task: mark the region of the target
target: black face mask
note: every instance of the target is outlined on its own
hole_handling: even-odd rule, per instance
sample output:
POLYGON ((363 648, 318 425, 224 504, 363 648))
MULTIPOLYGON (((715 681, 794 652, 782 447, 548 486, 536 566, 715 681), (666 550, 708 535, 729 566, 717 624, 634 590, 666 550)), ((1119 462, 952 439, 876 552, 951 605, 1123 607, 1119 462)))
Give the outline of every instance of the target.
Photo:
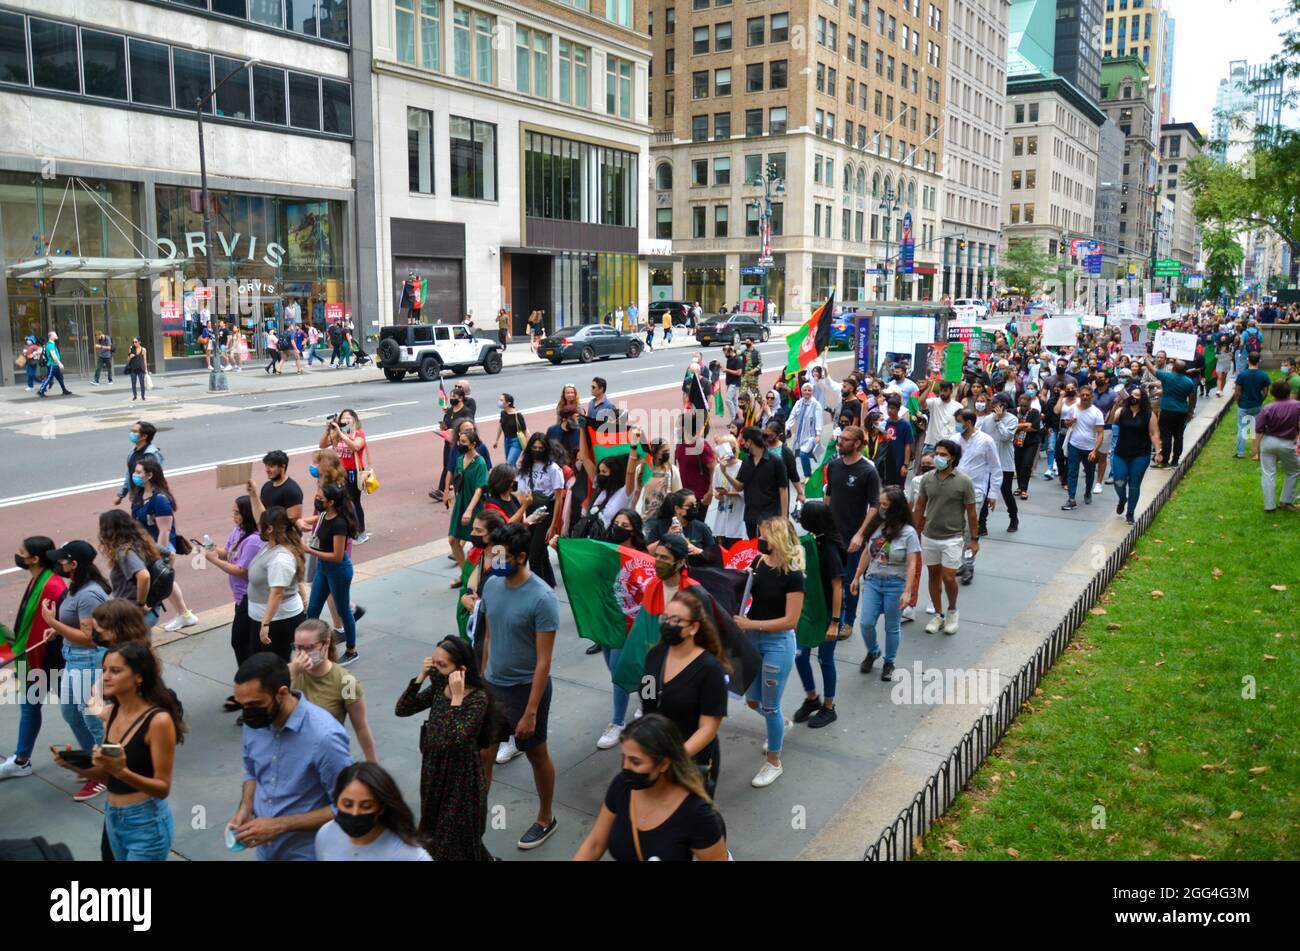
POLYGON ((29 566, 21 555, 15 554, 14 557, 14 561, 17 568, 21 570, 29 570, 29 566))
POLYGON ((351 838, 355 839, 363 837, 373 830, 378 821, 379 812, 355 815, 347 812, 339 811, 334 819, 342 831, 351 838))
POLYGON ((623 544, 629 540, 631 536, 631 530, 619 525, 614 525, 609 529, 608 536, 609 541, 619 545, 623 544))
POLYGON ((480 550, 487 548, 487 540, 485 537, 472 534, 470 540, 473 547, 480 550))
POLYGON ((626 768, 621 771, 625 781, 629 787, 634 790, 644 790, 654 786, 657 780, 647 774, 643 774, 626 768))
POLYGON ((674 646, 681 643, 685 639, 683 633, 683 626, 680 621, 666 617, 660 619, 659 629, 661 639, 670 646, 674 646))
POLYGON ((684 507, 682 518, 686 521, 694 520, 697 516, 697 508, 694 504, 684 507))
POLYGON ((281 704, 277 697, 271 707, 243 707, 242 717, 245 725, 251 728, 258 729, 269 728, 280 713, 281 704))

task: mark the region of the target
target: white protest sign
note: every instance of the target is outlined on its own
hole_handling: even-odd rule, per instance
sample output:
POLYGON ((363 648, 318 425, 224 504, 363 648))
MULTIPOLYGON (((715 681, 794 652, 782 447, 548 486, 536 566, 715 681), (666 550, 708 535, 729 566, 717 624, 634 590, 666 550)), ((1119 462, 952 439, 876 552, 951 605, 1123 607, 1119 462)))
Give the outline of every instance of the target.
POLYGON ((967 325, 974 326, 978 319, 978 309, 974 306, 959 306, 955 308, 956 320, 963 325, 967 325))
POLYGON ((1137 319, 1139 303, 1137 299, 1125 298, 1114 302, 1109 309, 1108 316, 1108 323, 1117 324, 1127 318, 1137 319))
POLYGON ((1179 333, 1162 329, 1156 331, 1153 352, 1164 351, 1170 359, 1194 360, 1197 341, 1196 334, 1179 333))
POLYGON ((1082 315, 1082 326, 1085 328, 1099 329, 1105 326, 1105 320, 1103 316, 1095 314, 1086 313, 1082 315))
POLYGON ((1149 333, 1144 321, 1134 318, 1124 318, 1119 321, 1121 335, 1122 351, 1127 356, 1144 356, 1146 352, 1146 345, 1149 337, 1149 333))
POLYGON ((1146 319, 1149 321, 1166 320, 1172 317, 1170 304, 1166 303, 1150 304, 1146 309, 1146 319))
POLYGON ((1164 303, 1165 298, 1162 292, 1154 292, 1146 294, 1146 303, 1148 307, 1164 303))
POLYGON ((1047 347, 1062 346, 1073 346, 1077 341, 1078 325, 1077 318, 1072 316, 1064 317, 1050 317, 1043 321, 1042 344, 1047 347))

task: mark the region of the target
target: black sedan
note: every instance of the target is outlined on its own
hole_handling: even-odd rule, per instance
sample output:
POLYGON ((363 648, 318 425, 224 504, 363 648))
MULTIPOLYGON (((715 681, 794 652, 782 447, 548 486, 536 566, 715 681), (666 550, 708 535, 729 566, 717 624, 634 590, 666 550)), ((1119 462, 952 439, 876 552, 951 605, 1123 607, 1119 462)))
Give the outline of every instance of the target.
POLYGON ((701 321, 696 333, 697 339, 701 345, 708 346, 715 344, 735 344, 745 339, 751 339, 757 342, 766 342, 770 336, 770 329, 751 315, 740 314, 716 317, 701 321))
POLYGON ((607 359, 613 356, 640 357, 645 344, 638 336, 601 324, 590 324, 577 327, 562 328, 541 341, 537 351, 540 358, 549 360, 555 366, 568 359, 576 359, 582 363, 589 363, 596 359, 607 359))

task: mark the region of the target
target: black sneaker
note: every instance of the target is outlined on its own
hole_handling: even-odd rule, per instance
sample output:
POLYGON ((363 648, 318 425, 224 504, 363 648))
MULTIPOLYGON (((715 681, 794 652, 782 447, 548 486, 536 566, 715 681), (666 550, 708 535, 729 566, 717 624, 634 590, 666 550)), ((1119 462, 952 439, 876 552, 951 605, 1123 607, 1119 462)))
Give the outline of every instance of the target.
POLYGON ((1131 516, 1126 516, 1126 523, 1129 525, 1135 525, 1135 518, 1131 516))
POLYGON ((354 622, 359 622, 364 616, 366 612, 366 607, 359 605, 353 605, 353 616, 354 622))
POLYGON ((341 666, 348 666, 358 660, 360 654, 354 649, 349 650, 345 650, 338 662, 341 666))
POLYGON ((818 698, 806 699, 793 715, 792 719, 794 723, 803 723, 823 708, 821 698, 817 697, 818 698))
POLYGON ((1070 511, 1076 509, 1078 506, 1077 502, 1073 499, 1069 499, 1065 504, 1061 506, 1061 510, 1066 511, 1070 511))
POLYGON ((979 528, 979 536, 984 537, 989 534, 988 529, 986 525, 980 525, 979 528))
POLYGON ((601 652, 601 645, 594 643, 588 647, 585 652, 588 655, 592 655, 597 654, 601 652))
POLYGON ((881 680, 887 682, 892 681, 893 675, 895 670, 895 666, 892 662, 887 662, 882 666, 881 680))
POLYGON ((820 710, 809 720, 808 724, 810 728, 818 728, 826 726, 836 721, 838 717, 834 708, 822 706, 820 710))
POLYGON ((1018 519, 1013 519, 1008 526, 1007 531, 1009 533, 1014 533, 1018 531, 1018 519))
POLYGON ((1084 498, 1084 502, 1087 506, 1092 504, 1092 492, 1086 492, 1084 498))
POLYGON ((548 839, 558 826, 558 818, 553 818, 550 824, 544 828, 539 822, 534 822, 518 841, 518 848, 522 850, 529 850, 540 846, 548 839))
POLYGON ((875 661, 882 655, 877 652, 875 653, 869 653, 861 663, 859 668, 861 673, 868 673, 873 669, 875 661))
POLYGON ((1124 510, 1126 506, 1126 500, 1120 500, 1117 505, 1115 511, 1116 515, 1120 515, 1124 514, 1124 510))

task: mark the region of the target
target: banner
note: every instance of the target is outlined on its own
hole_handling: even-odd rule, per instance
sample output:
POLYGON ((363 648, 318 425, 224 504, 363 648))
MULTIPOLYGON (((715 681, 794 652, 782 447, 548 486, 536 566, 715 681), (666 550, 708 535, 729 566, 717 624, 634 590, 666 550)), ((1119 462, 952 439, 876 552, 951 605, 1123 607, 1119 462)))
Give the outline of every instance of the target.
POLYGON ((1147 344, 1150 332, 1146 327, 1144 321, 1137 318, 1123 318, 1120 322, 1122 349, 1123 354, 1130 356, 1145 356, 1147 352, 1147 344))
POLYGON ((1148 322, 1156 322, 1169 319, 1173 316, 1170 304, 1166 303, 1156 303, 1148 305, 1145 311, 1145 316, 1148 322))
POLYGON ((950 324, 948 328, 948 342, 964 344, 968 352, 976 352, 982 354, 989 354, 993 352, 995 339, 993 333, 977 327, 959 326, 950 324))
POLYGON ((1062 346, 1073 346, 1077 341, 1078 325, 1077 318, 1070 316, 1068 317, 1050 317, 1043 321, 1043 335, 1042 344, 1047 347, 1062 346))
POLYGON ((956 383, 962 381, 965 358, 965 344, 958 342, 929 344, 927 354, 927 378, 956 383))
POLYGON ((1157 353, 1163 350, 1170 359, 1194 360, 1198 337, 1194 334, 1179 333, 1162 329, 1156 330, 1153 351, 1157 353))

